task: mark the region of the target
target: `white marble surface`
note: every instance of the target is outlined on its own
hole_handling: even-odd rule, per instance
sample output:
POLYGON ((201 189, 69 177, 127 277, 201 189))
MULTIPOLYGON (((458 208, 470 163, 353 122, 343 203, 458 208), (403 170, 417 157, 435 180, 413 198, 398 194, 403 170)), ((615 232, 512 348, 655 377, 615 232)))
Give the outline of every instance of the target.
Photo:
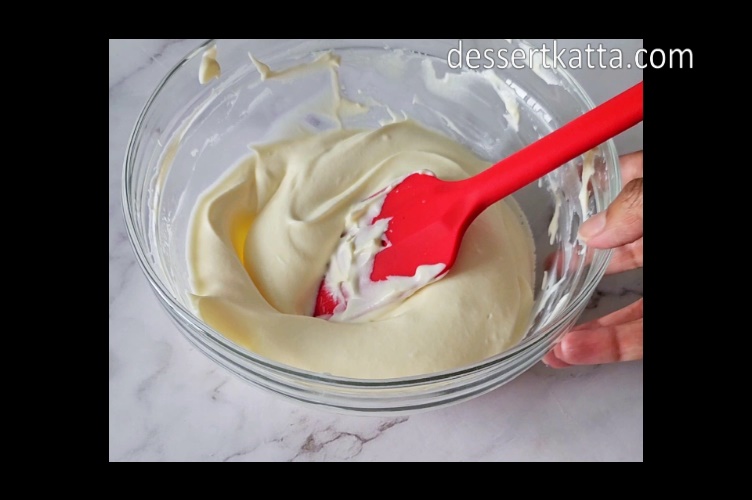
MULTIPOLYGON (((185 54, 198 44, 197 40, 110 40, 109 49, 109 460, 116 461, 643 461, 643 361, 613 365, 555 370, 540 364, 498 390, 459 405, 403 418, 343 416, 293 404, 248 384, 219 368, 186 341, 159 305, 138 265, 128 242, 121 209, 121 170, 128 136, 148 95, 167 71, 185 54)), ((604 278, 583 319, 590 319, 626 305, 642 295, 642 270, 604 278)), ((643 78, 640 70, 582 70, 573 72, 597 103, 643 78)), ((622 154, 642 147, 642 126, 638 126, 617 138, 617 146, 622 154)), ((642 45, 642 40, 602 40, 609 47, 621 47, 631 54, 642 45)), ((568 47, 583 47, 588 40, 567 40, 568 47)))

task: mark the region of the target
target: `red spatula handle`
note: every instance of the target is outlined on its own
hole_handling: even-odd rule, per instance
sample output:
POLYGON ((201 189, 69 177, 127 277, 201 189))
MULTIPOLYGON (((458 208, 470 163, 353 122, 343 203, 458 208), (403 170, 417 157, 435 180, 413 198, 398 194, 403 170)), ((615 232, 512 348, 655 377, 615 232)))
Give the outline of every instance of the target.
POLYGON ((457 184, 463 184, 467 196, 472 197, 477 205, 476 215, 492 204, 545 175, 560 166, 606 141, 643 120, 643 81, 636 85, 589 111, 527 147, 506 158, 479 174, 457 184))

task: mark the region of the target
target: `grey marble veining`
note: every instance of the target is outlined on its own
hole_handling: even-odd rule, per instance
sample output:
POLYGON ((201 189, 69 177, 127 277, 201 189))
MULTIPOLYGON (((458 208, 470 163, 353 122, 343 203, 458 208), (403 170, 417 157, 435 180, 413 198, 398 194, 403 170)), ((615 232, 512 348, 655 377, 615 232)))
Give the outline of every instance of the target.
MULTIPOLYGON (((643 461, 643 362, 554 370, 539 364, 510 383, 483 396, 452 407, 401 418, 343 416, 293 404, 246 383, 217 367, 186 341, 161 308, 136 262, 127 237, 121 209, 120 177, 127 140, 144 101, 166 72, 184 55, 199 44, 199 40, 109 40, 109 461, 349 461, 643 461)), ((642 270, 605 277, 581 319, 592 319, 630 303, 642 296, 642 270)), ((626 79, 634 83, 642 78, 638 70, 573 72, 597 103, 624 88, 626 79)), ((641 125, 615 139, 621 153, 642 148, 641 125)), ((608 41, 607 45, 633 51, 641 46, 642 40, 608 41)), ((571 47, 588 42, 569 41, 571 47)))

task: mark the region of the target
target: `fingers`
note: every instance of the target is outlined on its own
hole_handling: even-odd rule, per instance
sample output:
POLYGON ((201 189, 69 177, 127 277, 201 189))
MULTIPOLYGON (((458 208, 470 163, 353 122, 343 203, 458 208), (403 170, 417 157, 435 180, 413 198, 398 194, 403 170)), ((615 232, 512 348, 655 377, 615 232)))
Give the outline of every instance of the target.
POLYGON ((642 298, 623 308, 597 319, 574 327, 572 330, 580 330, 593 329, 601 327, 605 327, 633 321, 643 317, 643 300, 642 298))
POLYGON ((564 368, 573 366, 565 362, 558 359, 552 348, 552 350, 547 353, 542 360, 548 367, 555 368, 564 368))
POLYGON ((554 355, 560 360, 571 365, 584 365, 609 363, 642 359, 643 355, 643 319, 617 325, 585 330, 576 330, 568 333, 553 349, 554 355))
POLYGON ((615 249, 610 263, 606 270, 605 274, 612 274, 643 267, 643 239, 641 236, 638 240, 615 249))
MULTIPOLYGON (((642 267, 643 243, 643 167, 643 153, 640 151, 620 157, 622 177, 626 185, 607 209, 585 221, 580 227, 579 238, 593 248, 615 248, 607 274, 642 267)), ((643 359, 643 299, 633 304, 596 320, 577 326, 563 336, 561 340, 544 356, 543 360, 549 367, 562 368, 574 365, 600 364, 643 359)))
POLYGON ((600 364, 641 359, 643 355, 643 298, 624 308, 603 317, 576 327, 565 335, 557 345, 543 357, 543 361, 549 366, 555 368, 562 368, 574 365, 581 365, 600 364))
POLYGON ((607 209, 589 218, 580 226, 579 233, 580 239, 595 248, 613 248, 633 242, 643 236, 643 178, 636 178, 629 182, 607 209))
POLYGON ((638 151, 633 153, 627 154, 620 156, 620 168, 622 179, 622 183, 625 185, 635 179, 643 177, 643 151, 638 151))
MULTIPOLYGON (((614 249, 610 263, 605 272, 608 275, 643 267, 643 237, 633 242, 614 249)), ((555 277, 559 278, 566 264, 564 254, 560 251, 556 251, 549 254, 544 260, 542 269, 549 271, 549 275, 553 275, 552 270, 556 269, 555 277)), ((587 265, 591 262, 592 254, 590 252, 585 256, 587 265)), ((570 265, 577 266, 576 262, 570 262, 570 265)))
MULTIPOLYGON (((610 263, 604 274, 609 275, 643 267, 643 238, 641 237, 635 241, 614 249, 610 263)), ((577 267, 578 261, 566 261, 564 253, 558 250, 547 255, 543 263, 542 269, 548 271, 549 275, 558 279, 567 265, 577 267)), ((585 256, 585 265, 589 264, 592 259, 592 253, 588 252, 585 256)), ((583 256, 574 255, 569 257, 574 260, 583 256)))
POLYGON ((639 151, 620 156, 620 166, 622 178, 626 185, 619 195, 605 211, 595 215, 583 223, 579 231, 580 239, 595 248, 613 248, 630 243, 642 237, 643 185, 643 152, 639 151))

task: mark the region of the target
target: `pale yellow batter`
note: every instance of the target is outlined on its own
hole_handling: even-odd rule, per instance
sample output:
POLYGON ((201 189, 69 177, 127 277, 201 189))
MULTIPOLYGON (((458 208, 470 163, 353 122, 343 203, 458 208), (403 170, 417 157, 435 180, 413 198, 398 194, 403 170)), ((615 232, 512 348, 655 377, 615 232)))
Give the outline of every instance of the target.
POLYGON ((219 78, 221 74, 221 68, 217 60, 217 48, 215 44, 203 53, 199 71, 199 81, 202 85, 207 83, 214 78, 219 78))
POLYGON ((311 317, 316 293, 344 227, 346 214, 354 204, 400 177, 425 167, 444 179, 462 179, 490 166, 444 135, 429 131, 408 120, 367 131, 340 130, 258 147, 201 197, 193 215, 189 246, 189 261, 193 282, 194 303, 199 315, 210 325, 235 342, 267 358, 302 369, 356 378, 392 378, 447 370, 480 361, 515 345, 526 331, 533 303, 534 249, 529 226, 511 198, 490 207, 474 221, 466 233, 457 262, 446 277, 423 288, 393 308, 387 309, 363 322, 334 322, 311 317))

